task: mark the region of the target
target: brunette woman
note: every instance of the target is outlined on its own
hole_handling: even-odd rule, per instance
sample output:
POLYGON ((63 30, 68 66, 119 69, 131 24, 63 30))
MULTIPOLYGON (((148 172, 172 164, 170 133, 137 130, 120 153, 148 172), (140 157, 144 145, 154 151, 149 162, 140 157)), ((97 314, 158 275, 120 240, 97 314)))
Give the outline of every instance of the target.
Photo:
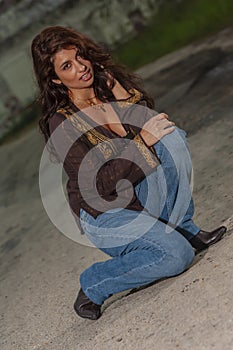
POLYGON ((120 65, 115 63, 107 51, 88 37, 72 29, 58 26, 46 28, 34 38, 31 46, 35 73, 39 85, 42 114, 39 125, 46 142, 59 126, 60 136, 47 144, 54 161, 62 162, 68 176, 67 189, 70 208, 78 224, 91 241, 112 258, 103 262, 97 262, 81 273, 80 280, 81 287, 74 305, 75 310, 79 316, 91 319, 98 319, 101 314, 101 306, 108 297, 117 292, 145 285, 162 278, 179 274, 189 267, 193 260, 195 249, 199 251, 208 247, 221 239, 226 230, 223 226, 209 232, 201 230, 192 220, 194 209, 190 186, 192 167, 189 155, 187 142, 184 131, 176 127, 165 113, 157 113, 153 111, 153 101, 143 89, 139 78, 120 65), (84 167, 82 163, 87 154, 88 157, 84 167), (64 149, 68 150, 64 156, 64 149), (72 142, 68 148, 67 143, 72 142))

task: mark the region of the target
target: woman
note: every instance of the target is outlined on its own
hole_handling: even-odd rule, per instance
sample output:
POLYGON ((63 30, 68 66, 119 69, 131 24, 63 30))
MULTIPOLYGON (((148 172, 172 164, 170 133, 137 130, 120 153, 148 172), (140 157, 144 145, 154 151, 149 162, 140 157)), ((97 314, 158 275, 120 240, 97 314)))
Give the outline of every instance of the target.
POLYGON ((97 247, 112 257, 107 261, 95 263, 83 272, 80 277, 81 288, 74 305, 75 310, 79 316, 91 319, 98 319, 101 315, 101 306, 106 299, 114 293, 148 284, 161 278, 177 275, 189 267, 194 257, 194 248, 199 251, 215 243, 221 239, 226 230, 223 226, 211 232, 204 231, 195 225, 192 219, 194 208, 191 196, 190 183, 192 168, 184 131, 178 129, 165 113, 158 114, 152 111, 153 101, 142 88, 139 79, 123 67, 114 63, 108 52, 89 38, 69 28, 56 26, 46 28, 33 39, 32 46, 32 53, 34 68, 40 91, 40 102, 43 114, 39 122, 40 129, 47 142, 55 130, 60 130, 59 138, 53 138, 48 147, 57 162, 61 161, 68 176, 67 189, 70 207, 74 216, 84 232, 97 247))

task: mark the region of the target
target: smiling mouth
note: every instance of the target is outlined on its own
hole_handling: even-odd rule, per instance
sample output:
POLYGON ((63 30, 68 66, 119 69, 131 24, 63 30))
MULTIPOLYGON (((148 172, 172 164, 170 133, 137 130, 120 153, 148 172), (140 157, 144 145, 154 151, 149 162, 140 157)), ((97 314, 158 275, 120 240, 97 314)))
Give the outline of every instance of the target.
POLYGON ((92 76, 89 68, 88 71, 83 75, 82 75, 80 79, 84 81, 86 81, 90 80, 92 76))

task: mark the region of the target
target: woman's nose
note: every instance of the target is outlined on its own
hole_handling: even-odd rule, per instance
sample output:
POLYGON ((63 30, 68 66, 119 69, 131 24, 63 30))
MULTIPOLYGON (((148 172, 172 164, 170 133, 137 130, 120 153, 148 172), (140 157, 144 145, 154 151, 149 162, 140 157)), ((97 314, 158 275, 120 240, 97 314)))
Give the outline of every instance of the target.
POLYGON ((76 62, 77 60, 77 67, 80 72, 81 72, 85 71, 86 67, 86 65, 82 62, 81 58, 77 57, 76 62))

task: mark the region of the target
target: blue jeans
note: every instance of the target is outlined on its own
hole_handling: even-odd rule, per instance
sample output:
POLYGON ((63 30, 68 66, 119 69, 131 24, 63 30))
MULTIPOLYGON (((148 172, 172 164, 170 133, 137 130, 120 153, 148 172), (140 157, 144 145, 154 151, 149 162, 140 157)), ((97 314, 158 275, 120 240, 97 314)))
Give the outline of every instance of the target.
POLYGON ((185 131, 176 127, 176 130, 171 134, 166 136, 153 147, 161 162, 161 166, 157 167, 156 170, 137 185, 135 189, 136 193, 142 204, 150 213, 164 222, 169 224, 167 230, 171 226, 183 234, 189 240, 199 232, 200 228, 194 224, 192 219, 194 212, 194 206, 191 188, 193 168, 185 131))
POLYGON ((86 235, 96 246, 112 258, 103 262, 97 262, 81 273, 80 280, 81 286, 85 294, 96 304, 101 304, 114 293, 148 284, 159 279, 176 275, 184 271, 192 263, 194 256, 194 251, 188 240, 198 233, 200 229, 193 223, 192 219, 194 208, 191 193, 190 184, 192 172, 192 165, 184 130, 176 128, 174 132, 166 136, 153 146, 161 162, 158 167, 135 187, 136 194, 146 210, 141 212, 122 208, 109 210, 95 218, 81 208, 80 215, 80 221, 86 235))

